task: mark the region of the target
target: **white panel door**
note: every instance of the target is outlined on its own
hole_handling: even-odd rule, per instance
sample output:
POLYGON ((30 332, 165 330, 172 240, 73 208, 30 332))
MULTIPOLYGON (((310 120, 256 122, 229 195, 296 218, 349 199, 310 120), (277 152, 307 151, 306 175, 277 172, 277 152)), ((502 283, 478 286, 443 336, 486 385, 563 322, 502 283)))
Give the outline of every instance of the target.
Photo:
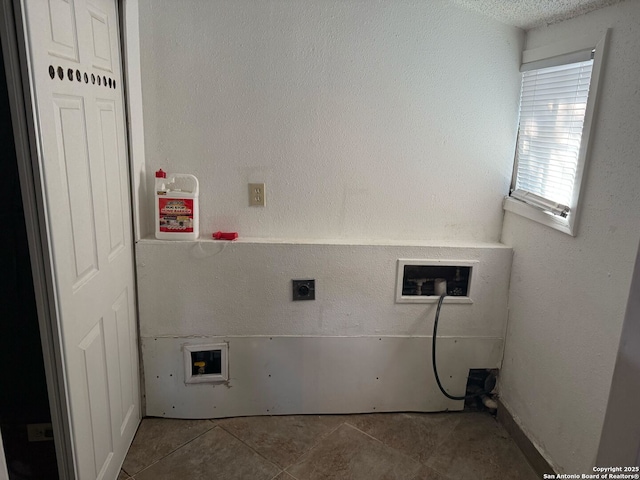
POLYGON ((75 466, 79 479, 115 479, 140 420, 140 405, 132 238, 127 156, 116 0, 22 0, 30 77, 39 143, 38 150, 42 173, 48 232, 52 254, 58 315, 60 319, 66 385, 69 397, 75 466))

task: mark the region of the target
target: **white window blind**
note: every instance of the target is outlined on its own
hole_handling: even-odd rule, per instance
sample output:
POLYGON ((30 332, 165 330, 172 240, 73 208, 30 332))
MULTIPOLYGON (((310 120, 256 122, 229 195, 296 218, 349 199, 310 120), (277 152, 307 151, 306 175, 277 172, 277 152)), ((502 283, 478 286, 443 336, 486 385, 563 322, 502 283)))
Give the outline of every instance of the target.
POLYGON ((567 216, 571 202, 577 168, 593 63, 592 59, 585 61, 531 70, 523 72, 520 109, 520 122, 516 156, 516 170, 515 187, 511 196, 557 215, 567 216))

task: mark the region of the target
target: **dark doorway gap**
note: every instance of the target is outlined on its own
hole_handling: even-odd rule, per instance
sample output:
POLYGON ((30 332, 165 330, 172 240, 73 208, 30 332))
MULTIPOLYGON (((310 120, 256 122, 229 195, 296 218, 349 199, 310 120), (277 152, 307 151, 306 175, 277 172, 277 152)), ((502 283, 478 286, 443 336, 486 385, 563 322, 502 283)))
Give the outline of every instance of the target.
POLYGON ((51 423, 51 419, 31 267, 14 140, 4 61, 0 49, 0 143, 3 147, 1 170, 3 174, 3 185, 0 192, 0 273, 0 383, 0 428, 10 480, 36 479, 41 480, 58 479, 55 448, 50 428, 39 427, 47 438, 41 441, 29 441, 27 425, 51 423))

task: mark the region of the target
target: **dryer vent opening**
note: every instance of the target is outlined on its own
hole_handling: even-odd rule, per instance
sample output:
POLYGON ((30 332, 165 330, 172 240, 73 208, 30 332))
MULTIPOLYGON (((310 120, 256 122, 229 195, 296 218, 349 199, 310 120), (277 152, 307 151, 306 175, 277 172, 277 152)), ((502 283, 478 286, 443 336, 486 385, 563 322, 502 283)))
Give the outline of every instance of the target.
POLYGON ((496 387, 499 369, 470 369, 467 381, 466 390, 467 399, 465 399, 465 405, 464 410, 469 411, 488 411, 494 415, 496 412, 497 405, 494 399, 494 394, 496 387))

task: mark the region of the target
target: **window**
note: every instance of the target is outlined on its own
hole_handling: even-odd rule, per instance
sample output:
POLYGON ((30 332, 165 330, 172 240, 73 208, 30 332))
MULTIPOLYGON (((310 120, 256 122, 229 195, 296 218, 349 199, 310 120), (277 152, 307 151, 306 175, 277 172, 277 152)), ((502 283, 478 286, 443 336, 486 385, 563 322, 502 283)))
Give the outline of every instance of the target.
POLYGON ((587 40, 574 40, 570 44, 550 46, 523 52, 522 81, 520 104, 520 118, 511 191, 505 202, 505 209, 552 227, 571 235, 576 234, 580 192, 587 159, 587 154, 601 67, 607 33, 600 41, 591 43, 587 40))

